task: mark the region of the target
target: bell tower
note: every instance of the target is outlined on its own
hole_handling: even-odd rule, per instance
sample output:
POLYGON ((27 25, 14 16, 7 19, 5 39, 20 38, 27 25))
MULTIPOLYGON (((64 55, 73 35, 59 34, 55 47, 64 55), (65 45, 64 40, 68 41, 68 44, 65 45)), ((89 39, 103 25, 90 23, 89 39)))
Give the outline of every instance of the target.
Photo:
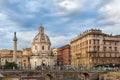
POLYGON ((13 62, 17 63, 17 41, 16 32, 14 32, 14 36, 13 41, 14 42, 13 45, 13 50, 14 48, 13 53, 13 62))

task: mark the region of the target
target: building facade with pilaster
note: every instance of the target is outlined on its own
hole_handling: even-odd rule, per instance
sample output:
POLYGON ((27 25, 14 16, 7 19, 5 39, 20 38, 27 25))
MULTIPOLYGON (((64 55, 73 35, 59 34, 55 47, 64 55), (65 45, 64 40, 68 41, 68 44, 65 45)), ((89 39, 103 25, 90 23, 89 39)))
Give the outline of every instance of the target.
POLYGON ((79 67, 88 67, 104 64, 119 64, 120 60, 120 35, 116 35, 108 34, 103 33, 101 30, 97 29, 91 29, 89 30, 88 30, 77 36, 76 38, 72 39, 71 44, 71 53, 72 57, 71 59, 72 63, 71 61, 72 66, 79 67))
POLYGON ((25 48, 24 50, 23 48, 22 61, 22 66, 24 69, 29 67, 29 61, 31 50, 31 48, 25 48))

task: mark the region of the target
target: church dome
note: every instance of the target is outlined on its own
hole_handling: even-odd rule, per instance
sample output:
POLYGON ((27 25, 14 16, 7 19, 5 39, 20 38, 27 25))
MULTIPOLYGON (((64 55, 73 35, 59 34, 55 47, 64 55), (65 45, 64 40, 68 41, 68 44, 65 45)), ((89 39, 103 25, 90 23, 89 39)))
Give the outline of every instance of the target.
POLYGON ((30 60, 31 68, 36 68, 38 66, 43 65, 43 64, 48 66, 49 65, 50 67, 51 64, 55 65, 53 64, 55 60, 51 58, 53 58, 54 57, 50 55, 51 53, 51 43, 49 38, 44 32, 44 27, 40 26, 39 28, 39 32, 38 33, 34 38, 32 44, 31 51, 30 60))
POLYGON ((35 37, 33 40, 33 44, 38 43, 42 43, 51 44, 49 37, 44 33, 44 27, 40 26, 39 31, 39 32, 35 37))

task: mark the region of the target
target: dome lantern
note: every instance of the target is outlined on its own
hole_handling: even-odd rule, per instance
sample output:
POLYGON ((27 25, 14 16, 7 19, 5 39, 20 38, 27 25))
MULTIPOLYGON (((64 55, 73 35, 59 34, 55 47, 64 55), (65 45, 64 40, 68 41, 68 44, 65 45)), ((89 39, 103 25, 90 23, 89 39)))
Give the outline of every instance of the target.
POLYGON ((40 34, 44 34, 44 27, 41 25, 39 28, 39 32, 40 34))

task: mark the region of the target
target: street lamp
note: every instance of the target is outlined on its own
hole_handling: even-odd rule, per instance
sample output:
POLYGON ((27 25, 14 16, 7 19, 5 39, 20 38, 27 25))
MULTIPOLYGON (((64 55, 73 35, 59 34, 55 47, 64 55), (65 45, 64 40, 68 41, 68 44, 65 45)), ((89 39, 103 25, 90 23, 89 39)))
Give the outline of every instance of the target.
POLYGON ((36 60, 35 62, 35 70, 36 68, 36 60))
POLYGON ((31 67, 30 60, 30 56, 28 56, 28 71, 31 67))
POLYGON ((19 62, 19 67, 21 70, 22 66, 22 62, 19 62))

